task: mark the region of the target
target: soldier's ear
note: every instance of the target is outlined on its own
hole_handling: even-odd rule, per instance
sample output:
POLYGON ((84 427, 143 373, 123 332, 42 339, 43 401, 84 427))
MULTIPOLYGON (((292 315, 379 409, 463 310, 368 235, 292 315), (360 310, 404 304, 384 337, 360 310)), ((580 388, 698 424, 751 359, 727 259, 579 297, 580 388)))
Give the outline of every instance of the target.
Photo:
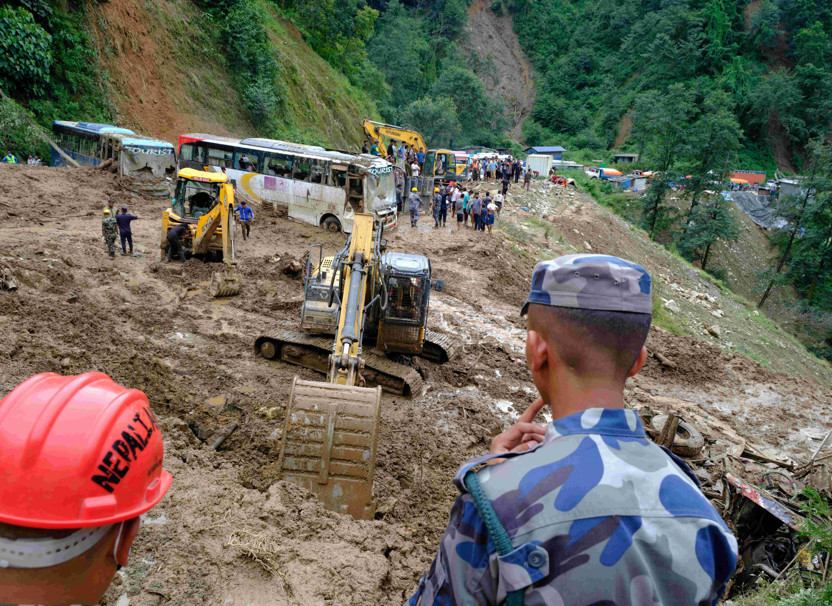
POLYGON ((627 379, 628 378, 635 376, 641 369, 644 365, 646 361, 648 354, 646 347, 643 345, 636 360, 627 375, 627 379))
POLYGON ((545 370, 549 364, 549 349, 547 341, 542 333, 532 330, 528 330, 526 342, 526 353, 527 363, 530 369, 534 373, 539 373, 545 370))

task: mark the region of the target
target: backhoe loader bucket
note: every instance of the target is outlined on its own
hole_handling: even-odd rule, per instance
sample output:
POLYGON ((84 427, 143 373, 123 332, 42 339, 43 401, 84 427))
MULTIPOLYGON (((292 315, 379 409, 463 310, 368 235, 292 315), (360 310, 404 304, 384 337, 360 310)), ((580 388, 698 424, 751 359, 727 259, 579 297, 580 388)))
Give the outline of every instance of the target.
POLYGON ((222 270, 213 272, 209 289, 211 297, 225 297, 236 296, 241 292, 242 284, 242 276, 233 268, 227 268, 222 270))
POLYGON ((381 405, 381 387, 367 388, 301 380, 295 376, 290 395, 282 439, 279 464, 283 479, 302 486, 315 493, 328 509, 352 515, 355 519, 372 519, 375 511, 372 495, 381 405))

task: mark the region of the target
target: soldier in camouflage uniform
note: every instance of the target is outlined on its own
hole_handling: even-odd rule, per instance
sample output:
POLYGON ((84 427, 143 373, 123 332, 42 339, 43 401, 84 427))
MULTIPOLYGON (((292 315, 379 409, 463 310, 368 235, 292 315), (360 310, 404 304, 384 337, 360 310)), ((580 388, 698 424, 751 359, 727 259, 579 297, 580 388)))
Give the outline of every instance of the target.
POLYGON ((111 260, 115 259, 115 242, 118 234, 117 223, 116 219, 108 208, 103 209, 102 231, 108 250, 109 256, 111 260))
POLYGON ((504 604, 590 606, 717 604, 735 569, 738 543, 701 491, 696 477, 682 461, 647 438, 637 413, 624 408, 623 391, 626 379, 638 373, 646 359, 645 341, 651 318, 651 277, 644 268, 619 258, 600 255, 572 255, 536 264, 530 294, 521 312, 529 315, 526 351, 528 365, 541 396, 512 427, 493 439, 491 454, 472 459, 461 467, 454 480, 460 491, 434 562, 407 605, 504 604), (545 404, 550 404, 554 421, 544 428, 531 422, 545 404))

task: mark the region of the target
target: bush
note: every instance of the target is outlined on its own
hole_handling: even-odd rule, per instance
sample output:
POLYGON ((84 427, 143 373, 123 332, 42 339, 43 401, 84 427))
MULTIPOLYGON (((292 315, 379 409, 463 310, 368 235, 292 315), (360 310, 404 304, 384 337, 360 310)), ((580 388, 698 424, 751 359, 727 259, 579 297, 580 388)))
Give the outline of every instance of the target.
POLYGON ((31 13, 20 7, 14 9, 7 7, 0 7, 0 77, 17 92, 41 95, 45 92, 50 79, 49 75, 52 62, 52 56, 50 48, 52 37, 40 26, 35 21, 31 13))
POLYGON ((14 101, 2 99, 0 103, 0 149, 3 156, 7 151, 11 151, 22 161, 29 154, 46 158, 49 152, 48 148, 39 135, 39 131, 28 122, 26 118, 27 111, 14 101))

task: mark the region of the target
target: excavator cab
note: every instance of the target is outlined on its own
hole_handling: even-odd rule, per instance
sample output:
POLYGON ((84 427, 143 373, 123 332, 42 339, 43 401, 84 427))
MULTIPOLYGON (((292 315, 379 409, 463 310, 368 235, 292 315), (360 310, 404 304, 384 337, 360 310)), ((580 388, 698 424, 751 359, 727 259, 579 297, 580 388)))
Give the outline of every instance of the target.
POLYGON ((431 269, 429 260, 425 256, 390 252, 383 256, 381 265, 382 281, 386 290, 386 305, 382 304, 377 340, 377 349, 383 352, 393 352, 417 355, 422 353, 424 341, 431 285, 431 269))
POLYGON ((185 222, 195 221, 209 212, 220 196, 220 184, 216 183, 195 181, 187 179, 179 179, 176 185, 172 210, 177 215, 185 222))
POLYGON ((330 290, 332 285, 337 289, 340 285, 341 272, 333 269, 333 257, 323 257, 321 244, 310 246, 305 269, 304 300, 301 311, 301 329, 306 332, 314 334, 335 334, 337 328, 339 308, 335 300, 330 300, 330 290))

